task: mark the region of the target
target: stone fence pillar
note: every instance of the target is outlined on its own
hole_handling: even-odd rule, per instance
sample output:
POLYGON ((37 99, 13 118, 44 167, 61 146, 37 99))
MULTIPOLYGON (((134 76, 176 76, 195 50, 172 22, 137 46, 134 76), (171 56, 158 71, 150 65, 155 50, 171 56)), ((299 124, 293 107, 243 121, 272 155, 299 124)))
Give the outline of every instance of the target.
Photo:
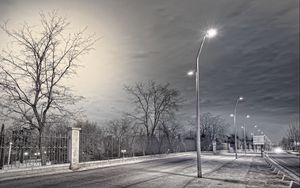
POLYGON ((68 162, 70 162, 70 169, 73 170, 79 169, 79 143, 80 132, 81 128, 77 128, 71 127, 68 130, 68 162))

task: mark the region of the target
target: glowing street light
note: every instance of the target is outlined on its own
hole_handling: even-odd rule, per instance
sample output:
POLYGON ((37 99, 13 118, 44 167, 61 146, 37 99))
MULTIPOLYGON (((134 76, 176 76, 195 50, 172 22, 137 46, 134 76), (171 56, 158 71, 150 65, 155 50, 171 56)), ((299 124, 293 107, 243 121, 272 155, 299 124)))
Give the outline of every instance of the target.
POLYGON ((245 117, 243 129, 244 129, 244 152, 246 153, 247 142, 246 139, 246 119, 249 119, 250 117, 251 116, 247 114, 245 117))
POLYGON ((188 77, 189 76, 192 76, 196 73, 192 70, 191 70, 187 72, 188 77))
POLYGON ((235 157, 237 160, 237 131, 236 118, 237 110, 237 106, 239 102, 244 100, 245 99, 241 96, 239 96, 236 101, 234 110, 234 114, 230 114, 231 117, 233 117, 235 130, 235 157))
POLYGON ((206 35, 208 38, 212 38, 216 36, 217 34, 217 30, 213 28, 211 29, 209 29, 206 34, 206 35))
MULTIPOLYGON (((212 38, 216 36, 217 34, 217 30, 212 28, 212 29, 207 30, 203 37, 202 41, 198 50, 196 61, 196 106, 197 127, 197 176, 198 178, 202 178, 201 159, 201 137, 200 132, 201 128, 200 121, 200 94, 199 89, 200 91, 200 84, 199 86, 200 80, 200 55, 202 51, 203 46, 205 42, 206 38, 212 38)), ((193 72, 189 71, 187 74, 190 76, 194 75, 194 70, 193 72)))

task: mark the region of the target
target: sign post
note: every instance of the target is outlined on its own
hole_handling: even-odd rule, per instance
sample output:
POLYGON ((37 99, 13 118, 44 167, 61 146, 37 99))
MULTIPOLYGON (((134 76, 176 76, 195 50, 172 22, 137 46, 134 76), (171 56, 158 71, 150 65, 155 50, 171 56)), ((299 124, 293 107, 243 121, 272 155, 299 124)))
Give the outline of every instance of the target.
POLYGON ((213 141, 213 154, 216 155, 216 141, 213 141))
POLYGON ((123 160, 124 158, 124 153, 128 152, 124 149, 122 149, 121 152, 123 156, 123 160))
POLYGON ((263 158, 263 148, 265 144, 265 136, 264 135, 260 135, 258 136, 253 136, 253 145, 259 145, 261 150, 261 155, 263 158))

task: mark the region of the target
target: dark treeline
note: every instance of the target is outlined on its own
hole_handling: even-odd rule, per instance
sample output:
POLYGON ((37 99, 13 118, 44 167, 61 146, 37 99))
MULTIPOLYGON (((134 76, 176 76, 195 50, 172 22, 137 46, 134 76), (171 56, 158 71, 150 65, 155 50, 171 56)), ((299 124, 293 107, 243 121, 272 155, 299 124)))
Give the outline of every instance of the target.
MULTIPOLYGON (((45 125, 46 136, 65 137, 68 131, 68 127, 73 126, 81 128, 80 139, 80 160, 84 161, 105 159, 153 154, 192 151, 196 150, 196 126, 195 121, 183 121, 178 119, 176 115, 182 105, 182 98, 179 91, 173 88, 168 84, 161 84, 153 81, 149 81, 144 83, 137 83, 132 86, 126 86, 125 89, 128 93, 129 101, 134 105, 134 109, 130 112, 124 112, 122 116, 115 119, 109 120, 105 123, 100 125, 94 122, 87 120, 80 120, 72 124, 70 117, 45 125)), ((213 143, 217 143, 217 149, 229 149, 224 144, 231 142, 228 133, 229 124, 223 119, 210 113, 205 113, 201 115, 201 130, 202 150, 210 152, 213 148, 213 143)), ((38 144, 39 132, 35 129, 22 124, 18 124, 8 128, 7 131, 14 131, 18 130, 27 132, 30 132, 30 136, 36 138, 38 144)))
MULTIPOLYGON (((81 127, 81 154, 84 154, 85 158, 95 158, 99 159, 129 156, 186 151, 194 151, 196 148, 196 127, 195 123, 187 121, 179 121, 176 114, 182 104, 182 99, 178 90, 174 89, 168 84, 163 85, 153 81, 143 83, 137 83, 132 86, 126 86, 125 89, 128 92, 130 100, 135 107, 132 112, 125 112, 122 117, 108 121, 105 125, 101 125, 88 121, 83 121, 77 122, 76 127, 81 127)), ((227 136, 229 125, 219 116, 215 116, 210 113, 201 114, 201 123, 202 127, 201 131, 202 149, 207 151, 212 150, 213 141, 217 143, 219 149, 225 149, 221 143, 228 142, 228 136, 227 136)))
POLYGON ((285 150, 289 150, 300 151, 300 133, 299 120, 298 122, 296 121, 297 122, 292 122, 289 126, 288 130, 287 131, 286 137, 283 137, 279 145, 283 147, 285 150))

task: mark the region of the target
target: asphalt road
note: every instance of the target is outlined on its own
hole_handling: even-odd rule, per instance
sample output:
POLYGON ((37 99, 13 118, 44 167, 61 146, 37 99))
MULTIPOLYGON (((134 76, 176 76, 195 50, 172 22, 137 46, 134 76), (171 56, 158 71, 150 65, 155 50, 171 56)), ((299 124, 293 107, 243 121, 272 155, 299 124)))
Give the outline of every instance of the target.
MULTIPOLYGON (((71 187, 124 187, 171 187, 173 188, 178 187, 185 187, 196 178, 196 154, 189 154, 191 155, 156 160, 138 163, 97 169, 84 171, 61 174, 51 175, 13 180, 4 181, 0 182, 0 187, 5 187, 9 188, 18 187, 26 188, 43 187, 62 187, 66 188, 71 187)), ((226 164, 234 160, 233 156, 222 156, 204 155, 202 159, 203 169, 204 175, 211 173, 219 169, 226 164)))
POLYGON ((285 168, 292 172, 299 177, 300 177, 300 156, 292 155, 294 154, 282 153, 278 153, 280 154, 274 153, 269 153, 269 156, 279 164, 285 168))

